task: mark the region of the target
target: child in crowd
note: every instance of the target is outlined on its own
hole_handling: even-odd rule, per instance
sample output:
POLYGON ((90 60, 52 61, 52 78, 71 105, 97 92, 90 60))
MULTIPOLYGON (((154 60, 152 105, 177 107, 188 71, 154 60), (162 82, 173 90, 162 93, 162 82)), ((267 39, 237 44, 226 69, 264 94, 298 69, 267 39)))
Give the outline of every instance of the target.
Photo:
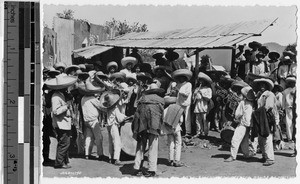
POLYGON ((199 85, 195 90, 193 94, 193 101, 195 105, 194 113, 196 114, 196 123, 197 127, 195 136, 203 135, 207 136, 209 130, 208 126, 208 122, 206 119, 206 117, 212 107, 212 103, 213 103, 211 99, 212 97, 212 90, 210 86, 210 84, 212 81, 210 77, 205 74, 201 72, 200 72, 198 76, 198 81, 199 79, 198 85, 199 85))

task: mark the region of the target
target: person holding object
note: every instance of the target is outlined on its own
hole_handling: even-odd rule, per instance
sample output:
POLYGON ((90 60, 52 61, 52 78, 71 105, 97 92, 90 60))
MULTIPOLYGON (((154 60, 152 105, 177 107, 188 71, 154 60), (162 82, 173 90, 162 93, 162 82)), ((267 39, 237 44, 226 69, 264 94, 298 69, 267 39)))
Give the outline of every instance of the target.
POLYGON ((253 102, 255 99, 255 95, 252 88, 249 86, 247 86, 241 89, 241 95, 239 96, 241 100, 235 112, 235 120, 238 124, 234 131, 234 134, 231 141, 231 156, 225 160, 223 161, 227 162, 231 162, 235 160, 236 160, 237 154, 240 146, 243 153, 246 158, 251 156, 254 155, 249 152, 249 134, 251 123, 251 118, 253 110, 253 102))
POLYGON ((68 165, 69 161, 68 155, 68 151, 70 144, 72 117, 71 111, 72 107, 71 105, 67 103, 68 98, 69 94, 67 94, 67 88, 73 85, 77 81, 77 77, 59 75, 52 79, 45 81, 45 84, 51 89, 55 90, 54 94, 53 94, 51 99, 52 107, 52 117, 53 121, 52 122, 54 127, 56 131, 58 143, 57 148, 56 158, 54 168, 61 169, 67 169, 72 167, 68 165))

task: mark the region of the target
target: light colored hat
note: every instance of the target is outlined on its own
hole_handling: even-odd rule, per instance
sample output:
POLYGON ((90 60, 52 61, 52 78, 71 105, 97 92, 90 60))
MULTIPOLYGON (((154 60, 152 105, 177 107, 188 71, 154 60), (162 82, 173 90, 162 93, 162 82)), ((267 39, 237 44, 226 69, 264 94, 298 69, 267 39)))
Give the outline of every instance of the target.
POLYGON ((117 71, 118 67, 118 64, 114 61, 112 61, 108 63, 106 67, 106 68, 108 71, 110 67, 114 66, 116 69, 117 71))
POLYGON ((249 86, 245 86, 247 87, 243 87, 241 90, 242 95, 248 100, 250 101, 254 101, 255 99, 255 95, 253 89, 249 86))
POLYGON ((86 66, 84 64, 80 64, 77 66, 81 69, 86 70, 86 66))
POLYGON ((128 56, 129 57, 124 57, 121 61, 122 66, 125 67, 128 63, 132 63, 133 66, 137 64, 137 62, 138 62, 136 58, 128 56))
POLYGON ((128 93, 130 91, 128 87, 127 83, 123 82, 121 83, 120 84, 121 89, 120 87, 120 89, 125 92, 128 93))
POLYGON ((101 103, 100 107, 103 111, 107 111, 111 109, 116 106, 121 98, 121 94, 120 90, 116 89, 113 89, 109 91, 105 91, 101 96, 100 99, 100 105, 101 103))
POLYGON ((137 82, 137 80, 136 75, 127 75, 126 77, 126 81, 127 83, 130 79, 131 80, 135 82, 137 82))
POLYGON ((175 78, 179 76, 184 76, 188 78, 188 80, 190 80, 192 76, 193 75, 191 71, 187 69, 177 69, 179 70, 175 70, 172 74, 172 78, 175 78))
POLYGON ((208 82, 208 83, 212 83, 212 80, 209 76, 202 72, 199 72, 198 77, 198 79, 202 79, 208 82))
POLYGON ((65 68, 65 73, 68 74, 73 70, 77 71, 78 70, 81 68, 77 65, 72 65, 65 68))
POLYGON ((47 81, 45 81, 45 83, 50 89, 54 89, 57 90, 66 88, 72 85, 77 81, 77 77, 71 76, 65 76, 60 75, 56 76, 56 78, 51 79, 47 81))
POLYGON ((126 76, 126 74, 122 72, 115 72, 117 73, 113 73, 110 77, 110 80, 117 79, 121 79, 124 83, 126 76))
POLYGON ((107 78, 108 80, 108 76, 101 71, 99 71, 94 74, 101 78, 107 78))
POLYGON ((247 83, 242 80, 236 80, 232 82, 231 87, 232 90, 237 92, 238 91, 245 87, 249 86, 247 83))
POLYGON ((153 83, 149 85, 148 88, 145 92, 145 94, 156 94, 160 96, 164 96, 165 90, 161 88, 159 88, 157 84, 153 83))
POLYGON ((296 76, 292 75, 288 75, 290 76, 287 76, 286 81, 286 83, 295 82, 296 82, 296 76))
POLYGON ((80 93, 86 95, 91 95, 103 92, 105 89, 104 87, 100 87, 95 85, 91 80, 91 78, 87 78, 85 83, 82 82, 78 84, 78 88, 80 93))
POLYGON ((154 59, 160 58, 163 57, 166 52, 166 50, 162 49, 158 49, 160 50, 156 50, 152 56, 154 59))
POLYGON ((270 79, 265 78, 261 78, 259 79, 255 79, 253 82, 254 87, 253 85, 253 87, 257 89, 258 89, 260 83, 266 83, 268 88, 267 90, 271 91, 273 89, 274 85, 273 81, 270 79))
POLYGON ((58 63, 55 63, 53 67, 57 70, 57 68, 62 67, 64 70, 66 67, 65 63, 61 62, 56 62, 58 63))

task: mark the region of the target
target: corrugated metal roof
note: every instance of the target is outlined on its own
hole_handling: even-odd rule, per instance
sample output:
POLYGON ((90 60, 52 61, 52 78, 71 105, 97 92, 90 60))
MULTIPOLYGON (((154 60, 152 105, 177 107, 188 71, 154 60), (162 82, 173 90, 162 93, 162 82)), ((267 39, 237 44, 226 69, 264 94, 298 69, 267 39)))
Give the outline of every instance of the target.
POLYGON ((116 38, 98 43, 97 45, 105 46, 129 48, 144 48, 148 49, 169 48, 179 49, 192 48, 231 48, 233 45, 253 36, 260 36, 262 32, 266 29, 278 19, 274 19, 272 20, 268 20, 252 21, 236 23, 224 25, 218 25, 209 27, 205 27, 188 29, 179 29, 170 31, 152 32, 132 32, 116 38))
POLYGON ((98 54, 100 54, 104 52, 113 48, 113 47, 102 46, 96 45, 92 45, 94 46, 90 46, 82 48, 75 50, 73 50, 73 53, 85 58, 87 58, 87 59, 92 57, 98 54))

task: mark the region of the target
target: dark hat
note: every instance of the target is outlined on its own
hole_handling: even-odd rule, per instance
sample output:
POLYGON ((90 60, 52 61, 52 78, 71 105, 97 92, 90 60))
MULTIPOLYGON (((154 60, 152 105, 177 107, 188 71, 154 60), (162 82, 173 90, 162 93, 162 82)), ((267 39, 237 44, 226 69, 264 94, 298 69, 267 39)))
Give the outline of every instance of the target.
POLYGON ((268 55, 268 57, 272 60, 278 60, 280 56, 281 55, 277 52, 273 51, 274 52, 270 52, 268 55))
POLYGON ((287 56, 291 57, 291 58, 295 56, 296 54, 291 51, 283 51, 283 56, 287 56))
POLYGON ((75 71, 75 72, 80 69, 78 65, 72 65, 65 68, 65 73, 68 74, 72 72, 70 71, 75 71))
POLYGON ((176 51, 175 53, 172 49, 172 51, 167 51, 165 55, 165 56, 169 61, 173 61, 179 58, 179 55, 176 51))
POLYGON ((156 50, 154 54, 151 56, 155 59, 157 59, 163 57, 166 52, 166 50, 162 49, 158 49, 160 50, 156 50))
POLYGON ((79 79, 85 81, 89 76, 90 75, 86 72, 82 72, 81 70, 77 70, 76 73, 79 79))
POLYGON ((257 50, 260 51, 264 54, 267 55, 269 53, 269 49, 265 46, 262 46, 257 50))
POLYGON ((158 65, 153 68, 153 73, 154 73, 158 72, 156 71, 160 69, 163 70, 164 70, 170 73, 172 70, 172 68, 168 66, 160 65, 158 65))
POLYGON ((110 110, 117 105, 122 96, 121 93, 121 91, 117 89, 113 89, 109 91, 106 91, 101 95, 100 100, 99 99, 101 106, 100 104, 100 109, 104 111, 108 111, 110 110))
POLYGON ((273 90, 275 90, 276 92, 276 90, 280 92, 281 92, 283 91, 283 87, 280 85, 279 84, 276 80, 274 83, 274 87, 273 90))
POLYGON ((248 45, 249 47, 253 49, 258 48, 259 48, 263 45, 261 43, 254 41, 252 43, 251 41, 248 45))
POLYGON ((264 58, 266 55, 261 51, 260 51, 256 54, 256 58, 264 58))
POLYGON ((124 83, 126 76, 126 74, 121 72, 115 72, 117 73, 113 73, 110 77, 110 80, 117 79, 121 79, 124 83))
POLYGON ((138 74, 137 73, 137 78, 136 76, 137 80, 143 81, 147 81, 151 83, 152 83, 153 80, 151 74, 143 72, 142 72, 138 74))
POLYGON ((251 51, 248 49, 246 49, 243 55, 246 56, 251 56, 251 51))

